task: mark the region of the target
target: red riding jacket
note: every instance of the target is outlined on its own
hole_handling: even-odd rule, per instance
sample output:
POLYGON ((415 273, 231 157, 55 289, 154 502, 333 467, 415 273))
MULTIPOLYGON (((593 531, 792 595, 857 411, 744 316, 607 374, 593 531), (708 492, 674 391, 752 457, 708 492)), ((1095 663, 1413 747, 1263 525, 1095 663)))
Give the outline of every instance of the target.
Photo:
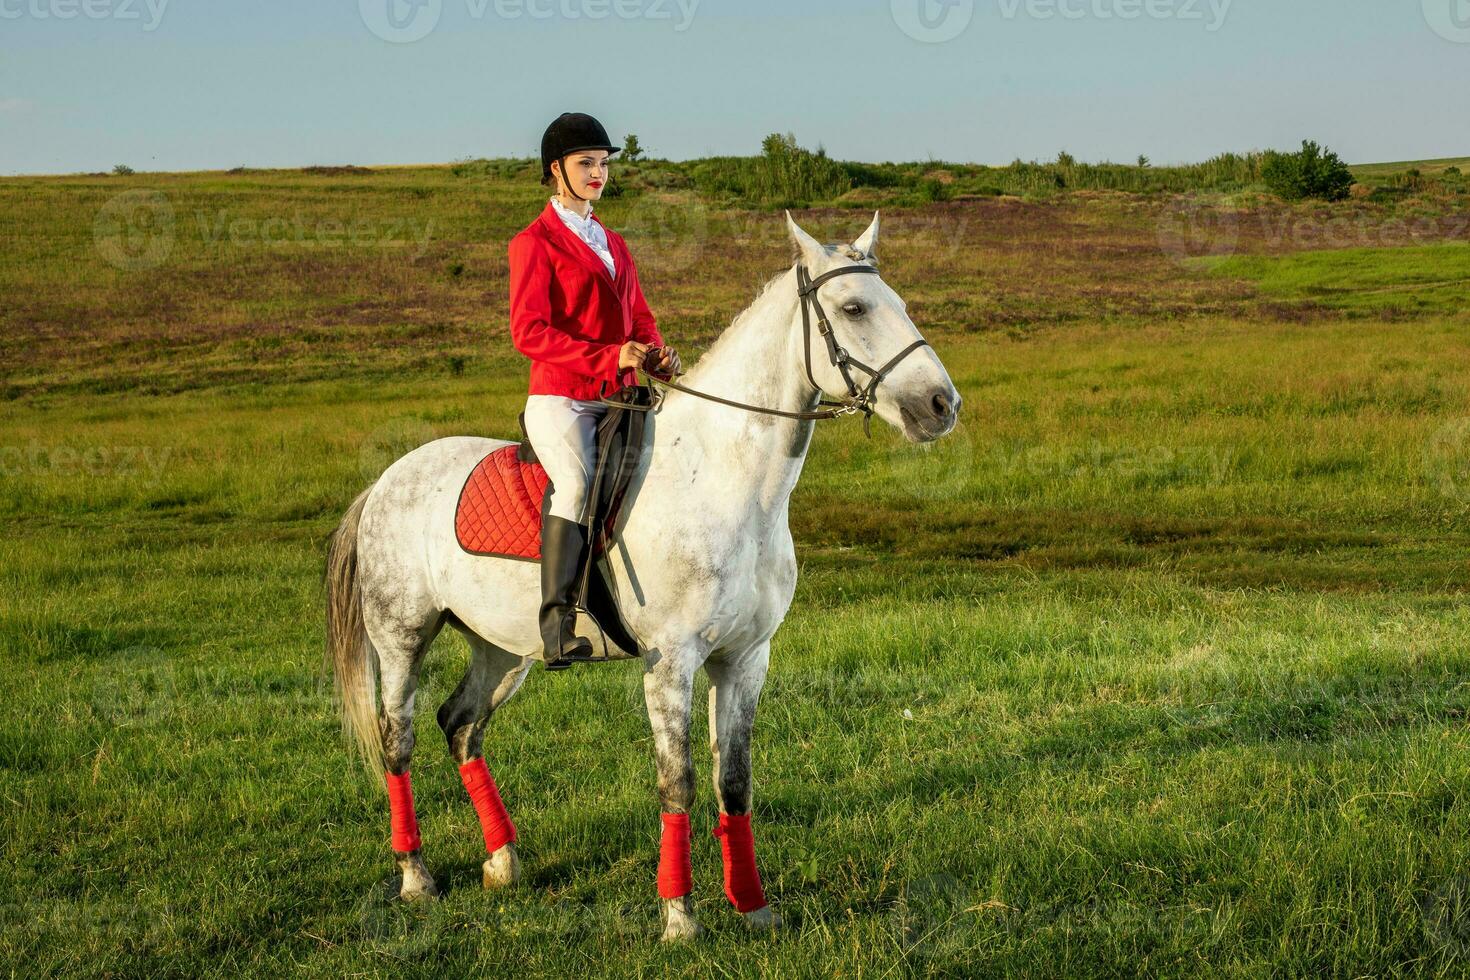
POLYGON ((664 345, 639 284, 635 266, 623 237, 604 226, 617 275, 610 276, 601 258, 564 224, 549 200, 539 217, 509 242, 510 329, 515 348, 531 359, 529 394, 559 394, 576 399, 594 399, 637 381, 633 369, 618 369, 621 346, 630 339, 656 346, 664 345))

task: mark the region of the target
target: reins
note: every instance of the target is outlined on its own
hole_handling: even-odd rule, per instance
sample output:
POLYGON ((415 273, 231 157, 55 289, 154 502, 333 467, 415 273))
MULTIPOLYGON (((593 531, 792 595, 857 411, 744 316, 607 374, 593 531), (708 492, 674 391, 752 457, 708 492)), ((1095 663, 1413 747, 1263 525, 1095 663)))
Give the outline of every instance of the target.
MULTIPOLYGON (((878 269, 867 265, 854 265, 838 268, 811 279, 803 263, 797 266, 798 293, 801 301, 805 369, 809 382, 820 392, 811 372, 811 307, 816 310, 819 334, 825 339, 830 364, 840 371, 847 386, 848 398, 844 401, 819 400, 818 405, 829 406, 826 410, 790 411, 748 404, 700 391, 650 374, 640 366, 637 370, 648 380, 665 388, 679 391, 719 403, 753 412, 803 420, 815 420, 836 418, 862 411, 865 436, 871 438, 870 421, 874 411, 873 402, 878 384, 903 358, 928 342, 922 338, 910 344, 877 370, 852 357, 846 349, 837 344, 833 330, 816 294, 817 287, 831 278, 847 274, 877 274, 878 269), (849 366, 855 367, 871 376, 872 380, 865 388, 859 388, 852 376, 849 366)), ((657 410, 664 398, 655 391, 653 402, 648 405, 635 405, 603 398, 597 399, 607 405, 641 411, 657 410)))

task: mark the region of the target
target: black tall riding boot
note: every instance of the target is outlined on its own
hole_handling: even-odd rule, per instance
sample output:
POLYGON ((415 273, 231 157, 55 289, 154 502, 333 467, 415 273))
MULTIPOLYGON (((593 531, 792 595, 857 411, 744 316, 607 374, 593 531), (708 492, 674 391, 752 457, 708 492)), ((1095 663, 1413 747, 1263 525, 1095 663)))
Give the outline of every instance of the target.
POLYGON ((575 635, 576 613, 573 607, 578 595, 579 577, 585 546, 586 530, 581 524, 546 513, 543 517, 541 549, 541 575, 542 603, 539 615, 540 629, 544 645, 544 660, 547 668, 553 670, 565 669, 575 662, 590 659, 595 649, 589 639, 575 635))

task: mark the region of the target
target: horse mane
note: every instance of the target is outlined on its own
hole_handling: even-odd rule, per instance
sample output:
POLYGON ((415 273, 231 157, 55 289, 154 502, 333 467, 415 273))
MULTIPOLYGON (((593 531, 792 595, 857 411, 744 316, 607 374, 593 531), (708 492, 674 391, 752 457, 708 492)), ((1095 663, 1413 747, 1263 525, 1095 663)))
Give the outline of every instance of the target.
POLYGON ((728 338, 737 332, 737 328, 759 307, 778 281, 785 277, 790 270, 789 268, 774 275, 765 281, 751 301, 735 316, 727 327, 723 329, 713 342, 690 368, 690 373, 728 343, 728 338))

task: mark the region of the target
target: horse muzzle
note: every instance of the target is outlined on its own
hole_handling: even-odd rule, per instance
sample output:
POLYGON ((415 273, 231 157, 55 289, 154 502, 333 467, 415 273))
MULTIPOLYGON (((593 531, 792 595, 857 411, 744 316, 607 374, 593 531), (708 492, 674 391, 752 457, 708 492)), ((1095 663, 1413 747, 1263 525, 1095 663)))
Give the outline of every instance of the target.
POLYGON ((899 411, 904 435, 912 442, 930 442, 948 434, 957 423, 963 397, 951 385, 929 390, 925 395, 909 399, 899 404, 899 411))

